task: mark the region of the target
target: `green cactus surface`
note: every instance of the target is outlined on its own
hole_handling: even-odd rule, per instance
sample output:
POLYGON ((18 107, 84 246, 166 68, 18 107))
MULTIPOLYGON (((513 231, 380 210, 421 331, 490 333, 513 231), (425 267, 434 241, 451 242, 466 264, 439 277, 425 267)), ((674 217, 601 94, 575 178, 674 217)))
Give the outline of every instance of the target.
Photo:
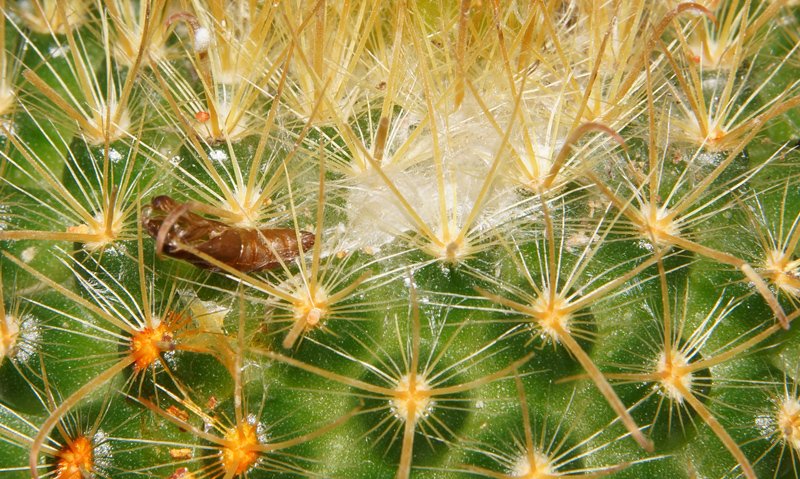
POLYGON ((343 479, 595 478, 662 479, 800 478, 800 305, 800 2, 793 0, 225 0, 0 0, 0 390, 0 477, 11 479, 248 479, 301 477, 343 479))

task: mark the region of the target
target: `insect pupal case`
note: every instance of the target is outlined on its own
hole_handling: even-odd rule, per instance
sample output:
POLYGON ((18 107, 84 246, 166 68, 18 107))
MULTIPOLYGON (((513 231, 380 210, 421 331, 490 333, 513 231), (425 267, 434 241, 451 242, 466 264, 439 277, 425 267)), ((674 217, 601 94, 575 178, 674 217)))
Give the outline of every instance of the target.
POLYGON ((314 245, 315 238, 313 233, 300 231, 298 244, 298 233, 292 228, 266 228, 258 229, 235 227, 222 222, 208 219, 190 211, 191 203, 181 204, 167 195, 153 197, 150 205, 142 209, 142 223, 144 228, 157 242, 157 249, 174 258, 184 260, 204 269, 215 270, 219 269, 189 251, 181 249, 181 245, 187 245, 231 267, 244 272, 249 272, 277 268, 283 263, 292 260, 300 254, 300 245, 305 252, 314 245))

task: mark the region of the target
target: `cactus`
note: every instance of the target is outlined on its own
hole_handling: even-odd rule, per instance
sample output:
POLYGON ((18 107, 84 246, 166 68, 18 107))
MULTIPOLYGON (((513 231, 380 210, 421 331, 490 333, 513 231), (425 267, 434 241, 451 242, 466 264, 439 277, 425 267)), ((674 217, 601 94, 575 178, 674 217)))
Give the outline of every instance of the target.
POLYGON ((306 477, 347 478, 799 478, 800 470, 800 344, 793 321, 800 313, 800 79, 800 3, 791 0, 649 1, 348 1, 0 0, 0 375, 0 472, 3 477, 216 479, 306 477))

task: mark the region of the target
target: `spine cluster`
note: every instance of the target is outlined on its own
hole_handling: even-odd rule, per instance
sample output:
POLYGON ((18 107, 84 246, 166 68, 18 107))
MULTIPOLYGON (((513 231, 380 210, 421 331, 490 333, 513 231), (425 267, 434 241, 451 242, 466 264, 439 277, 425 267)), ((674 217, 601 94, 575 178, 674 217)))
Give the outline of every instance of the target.
POLYGON ((307 1, 138 0, 0 1, 0 392, 0 476, 38 479, 137 478, 202 479, 310 477, 353 478, 800 478, 800 347, 793 322, 800 314, 800 5, 790 0, 661 1, 625 0, 479 1, 475 0, 307 1))

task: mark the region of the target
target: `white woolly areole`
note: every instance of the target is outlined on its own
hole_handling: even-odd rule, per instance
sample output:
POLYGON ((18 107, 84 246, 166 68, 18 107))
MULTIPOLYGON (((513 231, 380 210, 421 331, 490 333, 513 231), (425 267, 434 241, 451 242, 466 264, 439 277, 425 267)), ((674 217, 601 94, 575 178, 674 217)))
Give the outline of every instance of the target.
POLYGON ((530 458, 526 455, 519 458, 510 471, 511 477, 527 478, 552 477, 556 474, 553 469, 550 459, 542 453, 535 451, 533 455, 533 463, 531 463, 530 458))
POLYGON ((19 332, 19 326, 16 318, 10 315, 5 315, 5 317, 0 319, 0 321, 4 322, 5 332, 0 335, 0 360, 5 357, 10 355, 14 350, 19 332))
POLYGON ((0 364, 2 364, 3 359, 7 357, 17 362, 27 362, 36 352, 36 347, 40 338, 40 328, 35 318, 28 313, 20 318, 7 314, 4 318, 0 318, 0 322, 4 322, 5 332, 0 331, 0 364))
MULTIPOLYGON (((490 130, 473 117, 452 119, 448 132, 444 124, 438 133, 443 173, 443 187, 441 192, 437 183, 435 161, 432 156, 433 141, 429 133, 418 136, 415 147, 405 152, 405 158, 391 158, 391 151, 381 169, 384 174, 418 217, 441 240, 445 221, 449 221, 448 227, 454 234, 461 228, 478 200, 493 161, 492 149, 488 145, 497 144, 500 140, 485 132, 490 130), (441 217, 441 203, 446 205, 447 219, 441 217)), ((412 231, 421 233, 408 212, 378 174, 371 169, 351 178, 348 190, 348 205, 349 219, 347 249, 378 247, 412 231)), ((479 206, 478 213, 469 228, 472 233, 489 230, 509 221, 522 210, 516 206, 520 199, 513 184, 506 184, 498 176, 479 206)))
POLYGON ((200 27, 195 30, 194 35, 194 42, 193 46, 196 53, 201 53, 207 51, 210 45, 211 41, 211 33, 209 29, 204 27, 200 27))
POLYGON ((795 398, 787 398, 781 405, 778 415, 778 424, 782 437, 791 447, 800 453, 800 400, 795 398))

